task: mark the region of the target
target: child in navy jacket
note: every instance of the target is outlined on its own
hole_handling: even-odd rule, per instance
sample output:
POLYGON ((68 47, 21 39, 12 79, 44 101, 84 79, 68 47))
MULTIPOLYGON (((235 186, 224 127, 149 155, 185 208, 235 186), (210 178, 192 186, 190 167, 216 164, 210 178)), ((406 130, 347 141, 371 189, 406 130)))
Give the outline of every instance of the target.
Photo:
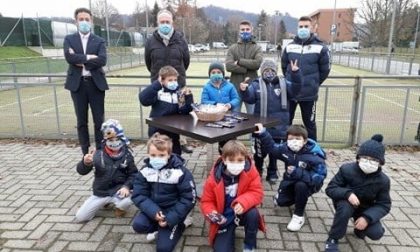
POLYGON ((149 157, 144 160, 145 164, 134 181, 132 201, 142 211, 134 218, 133 225, 133 229, 138 233, 150 234, 146 238, 151 241, 157 235, 156 251, 173 251, 185 228, 184 221, 187 215, 194 207, 196 200, 195 184, 191 172, 184 166, 184 159, 177 155, 172 153, 172 141, 168 136, 155 133, 149 140, 147 144, 147 151, 149 157))
MULTIPOLYGON (((293 97, 295 93, 298 93, 301 87, 301 75, 297 61, 291 62, 292 68, 292 72, 290 81, 277 75, 277 64, 272 60, 264 60, 260 67, 261 77, 252 81, 249 85, 245 82, 240 84, 240 94, 244 102, 251 104, 255 104, 254 114, 261 117, 268 117, 278 119, 278 124, 267 129, 273 138, 275 142, 279 144, 286 140, 286 131, 289 124, 289 100, 293 97)), ((266 180, 273 184, 278 180, 276 158, 269 154, 262 151, 257 137, 254 146, 255 151, 254 156, 255 164, 261 176, 263 172, 263 163, 265 158, 268 154, 269 158, 269 163, 267 170, 266 180)))
POLYGON ((356 156, 356 162, 347 163, 342 165, 337 173, 331 180, 326 189, 326 193, 333 201, 335 212, 334 219, 329 233, 329 237, 325 245, 325 251, 334 252, 338 251, 338 240, 344 237, 346 233, 348 222, 350 218, 354 218, 354 235, 363 240, 366 236, 373 240, 379 240, 383 235, 385 231, 380 221, 385 216, 389 213, 391 207, 390 188, 390 181, 387 175, 383 173, 382 168, 385 162, 385 149, 382 143, 383 135, 374 135, 371 140, 367 141, 360 146, 356 156))
MULTIPOLYGON (((159 117, 167 115, 182 114, 189 114, 192 110, 191 104, 193 103, 193 96, 190 89, 186 88, 179 90, 179 86, 177 82, 178 72, 171 66, 165 66, 160 69, 159 74, 159 79, 155 81, 149 86, 142 91, 139 95, 139 99, 142 106, 152 106, 150 117, 159 117)), ((168 132, 164 130, 149 126, 148 134, 150 138, 155 132, 167 135, 172 139, 173 145, 173 152, 179 155, 182 153, 179 134, 168 132)))
POLYGON ((269 132, 266 131, 261 124, 256 124, 259 130, 255 132, 258 138, 260 138, 262 147, 264 151, 283 161, 286 165, 286 169, 283 175, 283 179, 279 186, 277 195, 274 198, 275 205, 284 206, 289 206, 295 204, 294 214, 286 229, 290 231, 299 231, 304 223, 304 211, 309 197, 320 190, 327 173, 327 168, 325 163, 326 155, 320 146, 314 141, 308 138, 308 133, 304 127, 300 125, 293 125, 288 128, 287 133, 287 142, 277 145, 273 140, 269 132))

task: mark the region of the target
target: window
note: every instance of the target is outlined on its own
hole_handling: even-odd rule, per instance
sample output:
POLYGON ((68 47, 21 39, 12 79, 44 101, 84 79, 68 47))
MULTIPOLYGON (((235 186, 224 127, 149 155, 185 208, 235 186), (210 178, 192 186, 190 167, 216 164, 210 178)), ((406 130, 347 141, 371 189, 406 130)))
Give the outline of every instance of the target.
POLYGON ((341 18, 341 13, 339 13, 338 16, 338 18, 341 18))

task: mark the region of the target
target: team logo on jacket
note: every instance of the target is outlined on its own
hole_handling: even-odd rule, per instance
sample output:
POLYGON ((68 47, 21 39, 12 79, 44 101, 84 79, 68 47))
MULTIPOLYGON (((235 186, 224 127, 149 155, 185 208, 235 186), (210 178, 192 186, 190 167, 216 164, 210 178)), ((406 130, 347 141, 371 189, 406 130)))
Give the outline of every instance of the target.
POLYGON ((277 88, 275 89, 274 90, 274 91, 277 96, 280 96, 281 93, 281 89, 277 88))
POLYGON ((307 163, 302 161, 299 161, 298 164, 299 167, 303 169, 306 169, 307 165, 307 163))
POLYGON ((172 169, 167 169, 163 171, 162 170, 161 177, 162 178, 164 179, 167 180, 171 177, 172 173, 172 169))

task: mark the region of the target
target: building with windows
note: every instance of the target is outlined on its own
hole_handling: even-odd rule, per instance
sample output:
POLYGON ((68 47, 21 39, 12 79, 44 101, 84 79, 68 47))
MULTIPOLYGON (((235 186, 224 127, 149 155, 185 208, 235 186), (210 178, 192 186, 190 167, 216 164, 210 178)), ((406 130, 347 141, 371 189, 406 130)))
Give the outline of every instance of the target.
MULTIPOLYGON (((336 25, 335 29, 336 33, 334 38, 334 42, 352 41, 354 37, 354 18, 356 9, 350 8, 344 9, 335 9, 335 21, 336 25)), ((320 9, 308 15, 311 17, 314 31, 320 39, 329 44, 331 41, 331 31, 332 29, 334 9, 320 9)))

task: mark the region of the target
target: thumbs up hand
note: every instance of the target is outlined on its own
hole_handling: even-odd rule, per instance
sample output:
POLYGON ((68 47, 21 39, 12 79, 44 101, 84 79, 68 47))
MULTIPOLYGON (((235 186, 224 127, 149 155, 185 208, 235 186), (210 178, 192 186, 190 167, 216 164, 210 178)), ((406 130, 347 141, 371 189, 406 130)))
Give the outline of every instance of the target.
POLYGON ((93 164, 93 156, 95 152, 95 149, 90 149, 88 153, 86 154, 85 155, 83 161, 85 165, 90 166, 93 164))

